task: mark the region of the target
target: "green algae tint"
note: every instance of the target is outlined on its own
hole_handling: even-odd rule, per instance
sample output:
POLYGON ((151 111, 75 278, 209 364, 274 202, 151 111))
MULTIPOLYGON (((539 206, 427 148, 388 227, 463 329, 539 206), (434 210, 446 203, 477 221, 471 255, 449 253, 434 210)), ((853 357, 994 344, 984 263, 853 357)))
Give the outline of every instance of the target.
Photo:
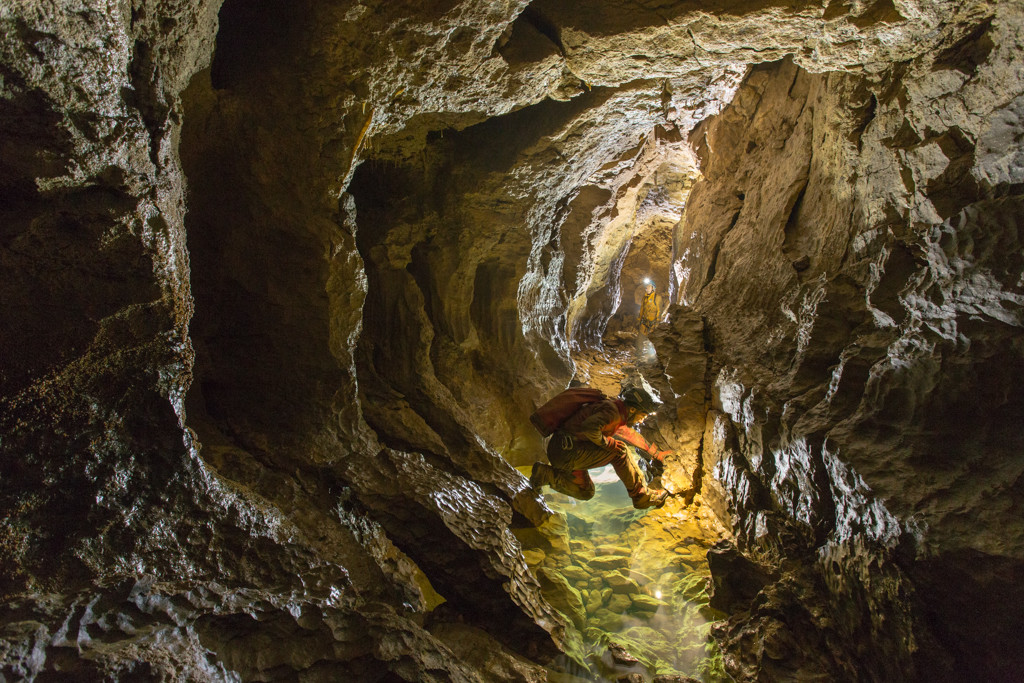
POLYGON ((541 585, 544 596, 576 630, 570 628, 565 654, 549 667, 549 680, 555 683, 583 681, 613 681, 626 673, 642 673, 647 681, 658 675, 685 675, 710 683, 733 680, 724 672, 720 651, 710 636, 711 623, 727 616, 708 607, 706 551, 725 534, 717 522, 698 502, 685 508, 681 500, 672 499, 660 510, 636 511, 610 466, 594 472, 597 492, 591 501, 578 501, 545 487, 543 497, 556 514, 541 527, 516 530, 526 559, 541 585))

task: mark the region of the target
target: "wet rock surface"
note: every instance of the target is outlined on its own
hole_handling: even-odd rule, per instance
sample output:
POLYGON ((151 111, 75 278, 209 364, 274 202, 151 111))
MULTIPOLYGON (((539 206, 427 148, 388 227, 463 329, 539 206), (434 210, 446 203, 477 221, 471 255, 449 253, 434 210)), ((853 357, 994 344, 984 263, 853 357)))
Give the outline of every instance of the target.
POLYGON ((715 631, 724 670, 737 679, 1011 680, 1019 670, 1020 579, 1024 565, 1022 347, 1022 11, 1016 2, 763 4, 660 2, 324 2, 24 1, 0 7, 0 676, 11 678, 254 680, 542 680, 559 651, 579 655, 588 623, 634 619, 648 628, 666 608, 651 586, 696 599, 707 576, 678 507, 715 515, 765 583, 723 566, 719 584, 739 583, 715 631), (663 478, 676 506, 638 519, 630 509, 598 543, 572 537, 597 522, 552 514, 515 468, 539 459, 543 444, 525 416, 573 378, 616 393, 623 381, 646 381, 663 402, 646 435, 671 452, 663 478), (633 358, 637 285, 650 276, 671 305, 647 358, 633 358))
POLYGON ((588 680, 619 680, 626 675, 646 681, 662 678, 698 676, 706 680, 727 680, 720 653, 710 637, 713 622, 725 615, 709 606, 710 574, 706 554, 719 538, 727 534, 711 511, 698 501, 689 506, 678 496, 660 510, 644 512, 634 510, 622 484, 609 473, 598 483, 595 498, 582 503, 545 489, 544 497, 557 514, 547 524, 517 534, 525 548, 533 549, 533 569, 542 582, 544 597, 578 629, 580 642, 567 659, 548 666, 550 678, 558 681, 569 675, 588 680))
MULTIPOLYGON (((694 187, 685 224, 699 215, 717 215, 721 228, 709 242, 687 242, 685 300, 706 319, 716 372, 703 454, 706 478, 718 481, 706 491, 716 509, 734 517, 739 546, 773 568, 812 548, 817 570, 800 581, 823 583, 831 597, 832 645, 864 638, 876 644, 850 657, 858 669, 827 675, 897 677, 896 669, 929 678, 956 676, 956 658, 988 678, 1003 678, 1013 666, 1000 656, 965 654, 983 645, 961 631, 953 639, 932 610, 916 611, 911 605, 947 605, 950 585, 992 616, 986 636, 1001 640, 1021 617, 1017 609, 991 606, 989 568, 1020 556, 1020 520, 1011 514, 1020 464, 1018 430, 998 427, 1019 419, 1021 405, 1009 388, 1021 366, 1019 351, 1009 339, 1020 324, 1019 294, 1014 288, 1022 268, 983 245, 1016 244, 1018 219, 1005 217, 1004 207, 1019 203, 1019 190, 987 180, 990 167, 1007 163, 1017 152, 1001 152, 999 161, 976 145, 1015 107, 1015 89, 997 45, 1017 43, 1013 9, 1004 8, 992 22, 929 56, 872 77, 811 76, 784 62, 750 77, 718 124, 738 116, 744 135, 708 126, 702 170, 708 182, 694 187), (931 558, 966 554, 976 557, 977 582, 943 574, 931 558), (966 527, 950 507, 974 510, 987 521, 966 527), (955 82, 979 92, 968 115, 955 82), (957 200, 948 206, 936 188, 958 186, 957 200), (868 621, 848 600, 877 616, 868 621), (968 279, 950 288, 953 271, 968 279), (984 286, 971 272, 987 272, 984 286), (996 496, 970 504, 972 495, 996 496)), ((765 616, 763 637, 795 625, 781 627, 765 616)), ((814 614, 813 597, 810 604, 789 606, 788 611, 814 614)), ((752 626, 739 618, 729 638, 752 626)))

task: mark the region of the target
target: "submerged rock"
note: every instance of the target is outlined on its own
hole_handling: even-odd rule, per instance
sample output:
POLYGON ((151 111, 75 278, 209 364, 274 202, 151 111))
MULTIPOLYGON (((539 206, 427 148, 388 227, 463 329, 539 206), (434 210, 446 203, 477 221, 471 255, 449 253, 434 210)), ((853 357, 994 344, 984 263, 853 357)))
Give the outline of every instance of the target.
POLYGON ((587 611, 580 592, 565 579, 560 572, 547 568, 540 568, 537 572, 537 576, 540 581, 546 600, 556 609, 580 629, 585 625, 587 611))
POLYGON ((640 592, 639 586, 632 580, 616 571, 607 575, 604 579, 615 594, 634 594, 640 592))
POLYGON ((548 556, 543 551, 539 550, 527 550, 522 553, 527 564, 532 567, 538 565, 543 564, 548 556))
POLYGON ((599 556, 608 556, 629 557, 631 554, 631 550, 627 547, 616 545, 599 545, 594 550, 595 554, 599 556))
POLYGON ((615 643, 609 643, 607 649, 612 658, 616 663, 623 664, 634 664, 639 661, 636 657, 629 653, 627 649, 615 643))
POLYGON ((632 603, 634 595, 626 593, 613 593, 608 602, 607 603, 607 609, 616 614, 624 614, 628 609, 632 603))
POLYGON ((655 612, 662 608, 667 607, 667 603, 662 600, 643 594, 631 595, 631 609, 640 612, 655 612))
POLYGON ((607 572, 618 570, 628 569, 631 563, 630 557, 619 555, 600 555, 589 560, 588 564, 593 568, 600 571, 607 572))
POLYGON ((569 565, 561 568, 561 574, 568 580, 576 582, 588 582, 591 578, 591 573, 577 565, 569 565))

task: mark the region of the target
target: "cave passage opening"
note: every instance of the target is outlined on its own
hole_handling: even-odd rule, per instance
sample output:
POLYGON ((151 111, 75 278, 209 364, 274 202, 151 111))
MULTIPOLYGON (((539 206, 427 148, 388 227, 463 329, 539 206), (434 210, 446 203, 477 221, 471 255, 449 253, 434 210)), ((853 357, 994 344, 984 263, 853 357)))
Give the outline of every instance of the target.
MULTIPOLYGON (((516 432, 534 406, 568 384, 587 384, 613 397, 629 386, 642 386, 659 399, 661 408, 640 427, 646 439, 672 454, 665 474, 648 482, 675 494, 667 508, 647 513, 636 510, 610 466, 595 471, 596 498, 581 502, 546 489, 542 498, 555 515, 538 527, 523 524, 513 529, 546 598, 582 636, 579 646, 551 667, 594 681, 633 672, 726 680, 719 651, 710 636, 711 623, 725 616, 709 606, 707 550, 729 534, 700 496, 705 366, 696 362, 685 370, 699 390, 699 403, 680 414, 673 389, 648 335, 638 335, 639 309, 649 281, 659 294, 658 323, 670 321, 669 307, 679 288, 675 232, 682 219, 689 190, 699 175, 693 150, 678 132, 656 126, 612 149, 613 173, 594 173, 567 196, 537 197, 536 212, 549 214, 531 226, 531 215, 501 196, 517 170, 517 148, 535 146, 580 104, 549 102, 465 129, 431 137, 417 164, 390 158, 382 148, 359 165, 347 190, 354 199, 358 246, 368 277, 357 364, 367 419, 383 442, 402 448, 423 448, 424 436, 392 419, 411 405, 436 434, 451 434, 449 401, 471 404, 465 425, 528 478, 533 461, 545 458, 543 440, 516 432), (543 311, 531 310, 531 293, 548 287, 561 293, 543 311), (540 281, 530 262, 540 246, 540 281)), ((658 324, 650 335, 659 344, 664 332, 658 324)), ((590 162, 599 168, 610 163, 604 158, 590 162)))
MULTIPOLYGON (((646 278, 663 298, 662 321, 680 289, 676 233, 690 188, 699 176, 695 154, 681 131, 654 116, 622 116, 622 109, 641 111, 636 99, 661 103, 661 87, 591 88, 566 101, 547 100, 464 127, 436 129, 436 121, 409 121, 407 132, 383 132, 374 126, 373 106, 360 108, 345 133, 363 146, 346 186, 334 189, 304 158, 342 165, 309 136, 310 115, 276 105, 259 107, 245 119, 248 104, 264 101, 262 81, 287 78, 297 18, 248 12, 236 1, 222 7, 222 30, 211 72, 200 75, 185 96, 187 111, 182 160, 193 187, 188 225, 194 275, 197 382, 191 395, 193 420, 206 416, 230 439, 280 467, 291 467, 267 452, 265 431, 279 444, 297 424, 337 423, 318 398, 351 380, 362 418, 382 445, 481 481, 473 458, 501 457, 515 468, 528 467, 545 449, 526 417, 540 401, 573 382, 589 384, 614 397, 627 385, 645 386, 664 403, 643 427, 645 437, 675 454, 663 478, 674 502, 657 512, 636 512, 612 471, 596 472, 598 496, 583 504, 545 492, 545 501, 555 513, 552 529, 515 524, 513 529, 548 600, 581 632, 586 650, 569 653, 572 664, 595 679, 638 666, 649 673, 697 674, 715 681, 722 664, 708 638, 709 621, 719 616, 708 606, 706 550, 726 533, 700 498, 699 443, 704 426, 693 410, 681 416, 661 358, 648 352, 638 356, 635 325, 646 278), (358 317, 350 368, 339 368, 336 342, 329 357, 312 329, 347 329, 358 317), (259 20, 275 24, 266 59, 253 62, 250 23, 259 20), (325 222, 316 203, 283 201, 281 197, 329 196, 338 189, 342 200, 325 222), (352 249, 359 263, 348 270, 322 256, 352 249), (231 141, 256 135, 262 145, 235 145, 231 141), (269 401, 251 402, 252 395, 275 397, 269 401)), ((202 438, 212 444, 215 425, 203 425, 202 438)), ((704 382, 704 367, 692 367, 694 382, 704 382)), ((420 568, 430 583, 429 561, 420 568)))
MULTIPOLYGON (((653 279, 654 263, 670 264, 670 242, 639 230, 626 249, 618 276, 627 292, 614 309, 596 345, 584 338, 572 347, 575 383, 594 386, 611 396, 630 386, 640 386, 660 402, 660 408, 635 428, 657 448, 673 451, 663 474, 647 469, 644 458, 631 450, 652 487, 665 487, 673 496, 667 510, 637 511, 612 466, 591 471, 596 491, 594 498, 583 502, 545 488, 544 499, 561 517, 553 529, 541 528, 541 534, 562 535, 561 541, 522 534, 527 559, 540 578, 546 597, 584 633, 584 653, 568 653, 566 670, 588 680, 607 681, 638 673, 646 677, 685 676, 704 681, 728 681, 719 647, 711 635, 712 623, 729 617, 711 605, 708 550, 730 534, 700 496, 703 410, 678 410, 675 395, 650 337, 639 326, 641 299, 653 279)), ((666 303, 650 335, 661 343, 670 319, 666 303)), ((654 221, 664 237, 668 220, 654 221)), ((695 381, 704 368, 690 367, 695 381)))
POLYGON ((8 601, 0 667, 28 677, 432 680, 539 680, 552 649, 569 645, 562 671, 599 679, 630 671, 721 677, 705 638, 714 603, 730 613, 714 631, 730 674, 742 680, 1004 680, 1020 675, 1024 595, 1024 223, 1024 7, 1014 0, 826 3, 556 2, 218 0, 133 3, 7 3, 3 14, 0 183, 9 197, 2 234, 7 351, 0 369, 5 526, 0 533, 8 601), (671 453, 661 483, 675 494, 662 510, 635 512, 608 470, 587 503, 531 490, 522 471, 545 451, 527 416, 541 402, 575 381, 613 394, 640 382, 663 401, 643 433, 671 453), (638 290, 649 277, 668 307, 637 353, 638 290), (733 534, 732 561, 708 550, 718 520, 733 534), (496 656, 522 676, 484 676, 496 656), (707 600, 705 552, 714 567, 715 595, 707 600))

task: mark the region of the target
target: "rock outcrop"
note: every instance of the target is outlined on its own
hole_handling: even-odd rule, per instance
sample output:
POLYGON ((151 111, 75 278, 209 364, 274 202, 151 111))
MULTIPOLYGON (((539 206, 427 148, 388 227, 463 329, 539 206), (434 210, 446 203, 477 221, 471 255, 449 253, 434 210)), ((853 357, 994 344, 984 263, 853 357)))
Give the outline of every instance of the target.
POLYGON ((1020 666, 1008 646, 1024 614, 1004 601, 1017 593, 1024 534, 1016 510, 1021 470, 1020 395, 1021 259, 1019 237, 1021 210, 1019 13, 1007 6, 923 57, 872 75, 809 74, 787 61, 754 70, 722 117, 695 130, 705 180, 693 189, 676 250, 687 277, 679 296, 705 319, 717 370, 704 445, 705 481, 716 480, 745 549, 774 564, 805 548, 830 596, 829 620, 842 639, 857 644, 857 675, 888 679, 914 672, 926 680, 948 679, 970 669, 991 680, 1005 680, 1020 666), (951 606, 974 606, 954 617, 951 606), (984 627, 968 614, 985 613, 984 627))
POLYGON ((499 2, 28 0, 0 7, 0 594, 0 676, 212 679, 543 680, 543 666, 575 635, 547 602, 513 532, 552 514, 514 467, 534 461, 543 446, 525 416, 575 375, 575 360, 629 325, 637 284, 649 275, 674 304, 653 340, 659 358, 643 371, 668 405, 658 413, 659 438, 675 449, 665 480, 705 501, 734 532, 738 548, 771 578, 716 631, 734 677, 825 676, 840 679, 1006 678, 1022 666, 1015 644, 1024 547, 1021 517, 1022 317, 1022 12, 1014 2, 782 3, 596 2, 581 8, 552 0, 499 2))

